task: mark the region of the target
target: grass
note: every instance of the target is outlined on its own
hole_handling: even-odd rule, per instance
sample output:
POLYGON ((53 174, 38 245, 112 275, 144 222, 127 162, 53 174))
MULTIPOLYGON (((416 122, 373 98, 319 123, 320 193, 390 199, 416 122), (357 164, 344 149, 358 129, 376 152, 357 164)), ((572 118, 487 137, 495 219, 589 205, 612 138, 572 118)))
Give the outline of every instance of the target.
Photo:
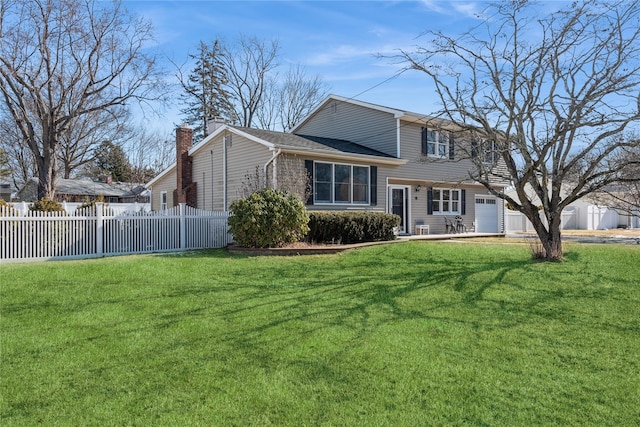
POLYGON ((365 248, 337 255, 293 257, 240 257, 218 250, 176 255, 136 256, 104 259, 0 266, 0 306, 0 421, 4 426, 43 425, 323 425, 407 426, 424 425, 638 425, 640 418, 640 247, 625 245, 570 245, 565 262, 548 264, 531 261, 527 246, 444 242, 414 242, 365 248))

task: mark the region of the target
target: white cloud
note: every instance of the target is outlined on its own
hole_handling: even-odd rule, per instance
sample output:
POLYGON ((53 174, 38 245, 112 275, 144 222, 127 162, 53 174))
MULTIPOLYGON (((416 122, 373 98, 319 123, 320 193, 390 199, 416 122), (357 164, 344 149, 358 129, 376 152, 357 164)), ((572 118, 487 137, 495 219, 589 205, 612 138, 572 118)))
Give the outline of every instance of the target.
POLYGON ((477 2, 448 1, 428 0, 421 0, 422 5, 426 7, 430 11, 450 16, 463 14, 464 16, 476 19, 481 19, 483 7, 479 7, 477 2))

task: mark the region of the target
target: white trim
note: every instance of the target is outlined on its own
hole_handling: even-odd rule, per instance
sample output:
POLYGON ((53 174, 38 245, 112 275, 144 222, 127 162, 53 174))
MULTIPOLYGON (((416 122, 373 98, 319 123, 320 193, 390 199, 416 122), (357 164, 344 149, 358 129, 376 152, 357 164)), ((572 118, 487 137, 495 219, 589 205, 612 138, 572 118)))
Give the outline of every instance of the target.
POLYGON ((401 125, 400 118, 397 118, 396 122, 397 124, 396 134, 397 140, 397 158, 401 158, 401 125))
MULTIPOLYGON (((453 188, 433 187, 432 192, 438 191, 441 192, 441 197, 438 199, 440 210, 436 211, 433 208, 433 204, 431 207, 432 215, 462 215, 462 189, 458 188, 453 188), (450 198, 447 200, 450 209, 446 211, 442 210, 443 204, 445 201, 442 197, 442 191, 449 191, 450 198), (451 210, 452 203, 458 202, 458 210, 451 210), (458 198, 459 199, 455 200, 451 197, 454 191, 458 193, 458 198)), ((432 203, 436 200, 434 195, 432 203)))
POLYGON ((160 209, 162 210, 166 210, 168 205, 168 200, 167 191, 162 191, 160 194, 160 209))
POLYGON ((409 234, 411 229, 410 224, 412 223, 411 212, 411 186, 409 185, 387 184, 387 202, 386 213, 393 213, 392 208, 392 204, 393 200, 392 195, 392 190, 397 189, 402 189, 404 198, 404 229, 400 232, 404 234, 409 234))
POLYGON ((318 157, 325 159, 330 159, 353 162, 363 162, 375 164, 399 166, 409 163, 407 159, 401 159, 390 157, 382 157, 369 155, 353 154, 337 152, 327 150, 315 149, 288 148, 285 146, 280 146, 284 153, 298 155, 318 157))
POLYGON ((166 175, 168 174, 177 167, 177 163, 175 161, 174 163, 165 169, 159 174, 146 184, 145 183, 145 188, 151 188, 155 183, 166 175))
POLYGON ((313 169, 314 173, 313 180, 313 204, 320 206, 354 207, 364 207, 371 206, 371 188, 372 184, 371 179, 371 166, 367 165, 346 163, 338 163, 319 160, 313 160, 314 165, 313 169), (332 165, 331 190, 331 197, 333 201, 320 201, 316 200, 316 190, 315 192, 317 163, 332 165), (349 197, 351 202, 335 201, 335 165, 348 166, 351 168, 349 186, 350 192, 349 197), (355 167, 363 168, 367 169, 367 188, 366 192, 367 200, 366 202, 353 202, 353 168, 355 167))

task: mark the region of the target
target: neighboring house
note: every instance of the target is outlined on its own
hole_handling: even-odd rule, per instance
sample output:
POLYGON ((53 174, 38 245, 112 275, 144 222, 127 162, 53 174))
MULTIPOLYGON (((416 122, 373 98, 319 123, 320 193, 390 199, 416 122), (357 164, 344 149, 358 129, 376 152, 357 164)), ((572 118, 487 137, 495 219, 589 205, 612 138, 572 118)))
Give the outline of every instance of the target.
MULTIPOLYGON (((150 199, 150 192, 145 188, 144 184, 136 183, 114 182, 109 181, 105 182, 77 179, 63 179, 61 178, 56 180, 54 199, 59 202, 85 202, 87 199, 94 200, 99 196, 103 196, 106 203, 148 203, 150 199)), ((32 178, 17 192, 17 201, 31 202, 37 200, 37 196, 38 178, 32 178)))
POLYGON ((0 199, 2 199, 7 202, 11 201, 12 195, 16 190, 14 186, 10 180, 5 178, 0 178, 0 199))
MULTIPOLYGON (((428 226, 430 233, 445 233, 445 220, 460 216, 468 228, 475 224, 477 232, 503 233, 503 201, 489 194, 485 187, 467 178, 471 161, 455 154, 456 148, 471 141, 456 140, 455 145, 447 122, 422 115, 331 95, 290 133, 245 128, 217 123, 213 125, 209 136, 196 146, 191 146, 192 130, 184 126, 176 130, 177 162, 147 184, 152 191, 152 210, 159 210, 181 203, 208 210, 227 210, 232 200, 239 198, 245 177, 258 169, 266 178, 276 184, 278 177, 278 165, 285 161, 297 164, 301 170, 306 170, 311 178, 312 195, 306 202, 308 208, 315 210, 367 210, 396 213, 402 218, 401 234, 413 234, 419 225, 428 226)), ((506 183, 497 183, 498 187, 506 187, 506 183)))

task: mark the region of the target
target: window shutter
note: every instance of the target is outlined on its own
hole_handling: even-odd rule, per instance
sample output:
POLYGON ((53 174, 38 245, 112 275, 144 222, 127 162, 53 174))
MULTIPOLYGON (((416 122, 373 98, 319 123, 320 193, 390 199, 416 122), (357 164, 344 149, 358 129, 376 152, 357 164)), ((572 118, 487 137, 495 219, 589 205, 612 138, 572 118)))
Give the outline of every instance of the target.
POLYGON ((461 215, 465 215, 466 213, 466 191, 465 189, 461 189, 461 215))
POLYGON ((373 207, 377 205, 377 166, 370 166, 370 203, 373 207))
POLYGON ((427 155, 427 128, 423 127, 422 128, 422 141, 421 139, 422 145, 422 152, 421 150, 422 155, 427 155))
POLYGON ((471 157, 473 158, 477 158, 478 156, 478 143, 474 138, 471 142, 471 146, 472 148, 471 153, 471 157))
POLYGON ((314 195, 314 164, 313 160, 305 160, 305 169, 309 178, 309 182, 310 188, 309 196, 306 202, 307 205, 313 205, 314 195))
POLYGON ((432 187, 429 187, 427 191, 427 213, 428 215, 432 215, 433 213, 433 191, 432 187))
POLYGON ((454 159, 455 155, 454 141, 454 137, 453 133, 450 133, 449 136, 449 159, 452 160, 454 159))

